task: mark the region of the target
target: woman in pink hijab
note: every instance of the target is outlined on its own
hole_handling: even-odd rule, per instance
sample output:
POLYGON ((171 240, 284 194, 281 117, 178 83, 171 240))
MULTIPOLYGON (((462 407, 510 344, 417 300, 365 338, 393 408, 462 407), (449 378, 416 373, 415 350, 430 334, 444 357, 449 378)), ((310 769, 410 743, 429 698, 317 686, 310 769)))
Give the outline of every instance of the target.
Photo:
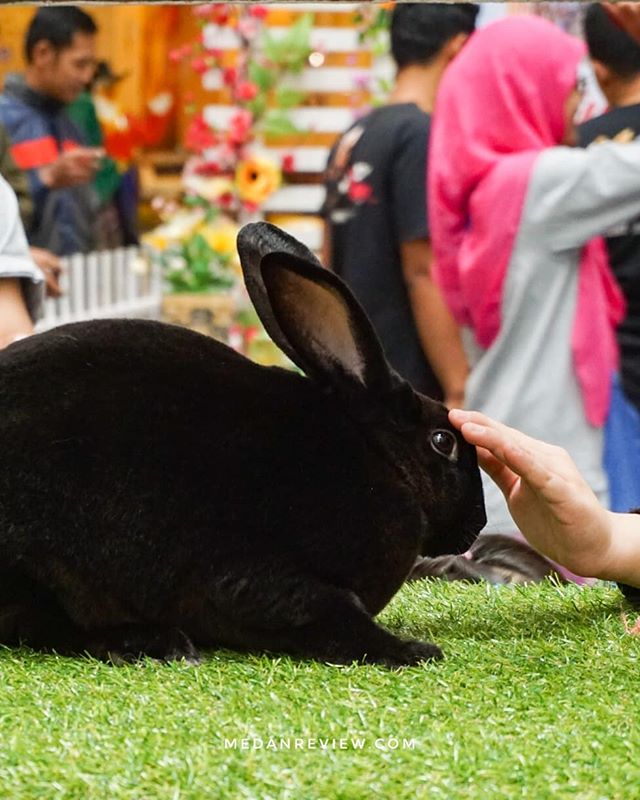
MULTIPOLYGON (((584 44, 542 19, 525 15, 499 21, 475 33, 444 76, 438 95, 431 135, 429 169, 429 213, 436 277, 459 324, 466 330, 471 366, 465 404, 532 436, 566 448, 601 501, 607 502, 607 481, 602 467, 603 427, 609 407, 611 380, 618 364, 614 330, 624 311, 622 297, 609 271, 602 240, 593 237, 640 215, 640 144, 601 143, 584 150, 568 147, 576 142, 573 118, 579 101, 578 68, 585 55, 584 44)), ((499 489, 487 479, 485 485, 489 531, 516 530, 499 489)))

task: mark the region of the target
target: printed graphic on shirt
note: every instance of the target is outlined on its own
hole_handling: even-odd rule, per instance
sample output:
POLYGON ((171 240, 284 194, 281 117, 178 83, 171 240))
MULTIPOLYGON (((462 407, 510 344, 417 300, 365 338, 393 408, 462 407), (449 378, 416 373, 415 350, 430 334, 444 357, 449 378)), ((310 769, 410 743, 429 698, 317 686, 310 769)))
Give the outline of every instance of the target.
POLYGON ((364 132, 364 127, 356 126, 344 134, 336 146, 333 157, 326 171, 327 185, 327 197, 325 203, 325 212, 334 224, 344 224, 356 214, 356 208, 364 203, 376 201, 371 183, 366 182, 373 172, 372 165, 364 161, 360 161, 350 164, 353 150, 364 132))

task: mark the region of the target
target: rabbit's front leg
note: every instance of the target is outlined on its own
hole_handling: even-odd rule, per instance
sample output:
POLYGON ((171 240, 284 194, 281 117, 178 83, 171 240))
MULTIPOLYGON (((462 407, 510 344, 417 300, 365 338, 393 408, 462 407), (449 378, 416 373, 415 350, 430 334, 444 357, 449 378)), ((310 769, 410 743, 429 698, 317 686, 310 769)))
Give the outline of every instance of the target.
MULTIPOLYGON (((214 581, 198 620, 193 620, 195 640, 204 646, 215 644, 250 650, 269 650, 336 663, 367 662, 392 667, 408 666, 443 657, 440 649, 433 644, 397 637, 375 623, 355 593, 338 588, 311 575, 299 572, 288 563, 266 557, 243 564, 237 563, 214 581)), ((188 623, 184 628, 192 631, 188 623)))

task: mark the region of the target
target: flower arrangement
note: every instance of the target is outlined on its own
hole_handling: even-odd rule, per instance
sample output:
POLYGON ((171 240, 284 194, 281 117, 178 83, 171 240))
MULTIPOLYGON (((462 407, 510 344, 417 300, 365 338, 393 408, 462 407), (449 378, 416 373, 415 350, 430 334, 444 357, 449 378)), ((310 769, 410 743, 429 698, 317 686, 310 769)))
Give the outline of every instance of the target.
POLYGON ((290 109, 301 102, 305 94, 289 86, 286 79, 303 71, 311 52, 310 37, 313 15, 305 14, 281 36, 276 38, 265 28, 266 6, 214 3, 194 7, 193 11, 199 22, 199 38, 170 52, 170 60, 176 64, 184 62, 201 78, 204 88, 219 88, 230 103, 225 125, 219 123, 209 108, 190 107, 191 120, 186 131, 184 145, 191 154, 184 167, 181 180, 183 192, 179 202, 158 200, 153 204, 163 223, 143 238, 152 258, 161 265, 169 293, 186 292, 208 293, 233 288, 239 274, 235 244, 238 225, 259 214, 263 205, 282 183, 282 173, 293 170, 293 158, 286 154, 279 163, 263 149, 263 138, 299 132, 290 116, 290 109), (218 47, 222 27, 232 31, 237 41, 236 57, 218 47))
POLYGON ((191 68, 200 76, 204 86, 222 89, 232 107, 226 125, 221 125, 209 109, 191 108, 192 116, 185 138, 185 145, 193 154, 185 167, 184 180, 185 192, 193 204, 214 205, 238 220, 256 213, 281 184, 283 171, 292 171, 293 162, 290 156, 278 163, 264 152, 261 144, 264 138, 299 132, 290 115, 291 108, 302 101, 304 94, 287 85, 287 77, 301 73, 311 52, 309 41, 313 16, 304 14, 282 37, 274 38, 263 25, 268 11, 265 6, 215 3, 196 7, 193 11, 200 23, 200 39, 173 51, 170 56, 174 62, 188 61, 191 68), (237 58, 233 61, 217 45, 221 27, 233 30, 238 43, 237 58), (226 191, 217 194, 215 198, 200 192, 207 187, 206 178, 227 177, 226 191))
POLYGON ((170 292, 208 293, 233 288, 240 270, 235 243, 238 228, 236 224, 226 216, 208 213, 200 207, 179 209, 170 204, 164 204, 159 212, 167 218, 164 224, 145 236, 145 243, 161 268, 170 292))
POLYGON ((167 285, 165 316, 190 325, 197 317, 199 330, 209 329, 232 345, 267 363, 281 363, 282 357, 263 332, 244 292, 235 244, 238 226, 260 214, 263 205, 282 184, 283 175, 295 168, 291 154, 277 160, 263 148, 264 139, 299 132, 289 113, 305 96, 286 79, 302 72, 311 54, 310 38, 313 16, 305 13, 283 35, 276 37, 265 27, 266 8, 262 5, 215 3, 195 7, 193 11, 199 22, 199 38, 178 48, 169 55, 174 64, 184 63, 199 76, 205 89, 217 90, 229 106, 221 119, 216 117, 215 108, 188 106, 190 117, 183 144, 190 153, 181 176, 182 196, 178 201, 154 201, 162 223, 143 238, 151 258, 160 265, 167 285), (200 305, 186 314, 181 308, 173 314, 166 311, 184 292, 201 296, 200 305), (235 53, 218 48, 223 27, 228 38, 230 29, 237 42, 235 53))

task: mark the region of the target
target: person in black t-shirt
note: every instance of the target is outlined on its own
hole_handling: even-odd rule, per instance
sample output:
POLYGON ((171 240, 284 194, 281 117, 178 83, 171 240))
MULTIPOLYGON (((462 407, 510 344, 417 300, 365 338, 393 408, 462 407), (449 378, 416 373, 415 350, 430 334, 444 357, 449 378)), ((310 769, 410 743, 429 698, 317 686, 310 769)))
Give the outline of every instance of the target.
POLYGON ((324 262, 347 282, 369 316, 381 340, 388 360, 397 372, 421 392, 455 406, 463 402, 467 365, 456 325, 429 273, 431 259, 426 202, 426 167, 430 118, 440 77, 474 29, 478 7, 469 3, 400 4, 395 7, 391 27, 391 49, 398 71, 388 104, 370 112, 351 126, 331 149, 325 179, 327 194, 323 212, 326 220, 324 262))
MULTIPOLYGON (((579 128, 579 141, 582 146, 587 146, 593 142, 606 140, 629 141, 640 136, 640 45, 613 23, 600 4, 593 4, 588 7, 585 18, 585 31, 590 57, 597 80, 609 104, 609 111, 582 124, 579 128)), ((611 267, 624 293, 627 305, 626 317, 618 328, 618 338, 621 354, 621 376, 624 393, 640 411, 640 218, 619 229, 611 230, 606 238, 611 267)))

